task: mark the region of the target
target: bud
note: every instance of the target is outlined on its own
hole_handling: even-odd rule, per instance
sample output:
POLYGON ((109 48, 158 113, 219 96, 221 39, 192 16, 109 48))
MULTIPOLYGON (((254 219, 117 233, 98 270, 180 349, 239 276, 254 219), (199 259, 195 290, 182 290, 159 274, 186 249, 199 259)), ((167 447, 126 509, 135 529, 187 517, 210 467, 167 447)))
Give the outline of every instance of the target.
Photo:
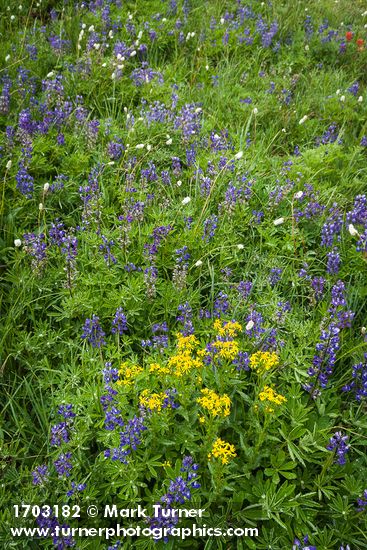
POLYGON ((280 225, 284 223, 284 218, 282 217, 280 218, 279 218, 273 221, 273 225, 276 226, 280 225))
POLYGON ((177 181, 177 186, 180 187, 182 185, 182 181, 180 180, 177 181))
POLYGON ((7 56, 6 54, 5 61, 8 62, 9 61, 11 57, 9 53, 7 56))
POLYGON ((136 149, 143 149, 145 146, 145 144, 137 144, 136 147, 136 149))
POLYGON ((294 198, 297 199, 303 198, 302 197, 304 193, 302 192, 304 191, 298 191, 298 192, 294 194, 294 198))
POLYGON ((43 203, 39 203, 39 209, 41 212, 44 208, 44 207, 43 203))
POLYGON ((363 96, 359 96, 357 101, 360 103, 363 102, 363 96))
POLYGON ((299 121, 299 125, 302 125, 308 118, 307 114, 306 116, 305 114, 299 121))
POLYGON ((200 260, 198 260, 195 264, 196 267, 199 267, 204 263, 200 260))
POLYGON ((170 138, 166 141, 166 145, 171 145, 172 143, 172 138, 170 138))
POLYGON ((253 320, 250 320, 247 324, 245 328, 246 328, 247 331, 249 331, 253 328, 255 323, 254 322, 253 320))
POLYGON ((243 151, 239 151, 239 152, 235 154, 234 158, 237 160, 241 159, 243 155, 243 151))
POLYGON ((47 182, 45 183, 43 188, 45 193, 49 190, 50 186, 51 185, 47 182))
POLYGON ((362 326, 364 327, 361 327, 361 331, 362 335, 365 335, 367 330, 366 327, 362 326))
POLYGON ((151 144, 147 144, 146 148, 147 146, 147 151, 151 151, 152 147, 152 145, 151 144))
POLYGON ((20 247, 22 245, 22 241, 19 239, 15 239, 14 242, 14 246, 16 247, 20 247))
POLYGON ((192 199, 188 196, 186 197, 182 200, 182 205, 184 205, 188 204, 191 200, 192 199))
POLYGON ((343 95, 340 97, 340 101, 343 102, 345 101, 345 96, 343 95))
POLYGON ((12 165, 12 161, 10 160, 9 160, 6 165, 6 169, 9 170, 10 170, 10 169, 12 165))
POLYGON ((253 110, 253 114, 256 115, 258 114, 258 109, 255 107, 253 110))

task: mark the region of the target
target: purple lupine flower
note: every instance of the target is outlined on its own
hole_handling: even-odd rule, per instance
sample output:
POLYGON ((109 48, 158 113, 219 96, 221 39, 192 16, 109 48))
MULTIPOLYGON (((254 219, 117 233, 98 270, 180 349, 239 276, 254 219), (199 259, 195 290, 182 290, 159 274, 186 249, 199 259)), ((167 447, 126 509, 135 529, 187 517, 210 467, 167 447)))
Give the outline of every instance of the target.
POLYGON ((65 420, 70 419, 75 417, 76 415, 73 411, 73 406, 74 405, 70 404, 63 405, 65 404, 61 405, 60 404, 58 411, 57 411, 59 415, 63 416, 65 420))
POLYGON ((107 408, 105 411, 105 422, 104 426, 107 431, 112 431, 117 427, 115 426, 120 426, 120 427, 124 425, 124 423, 121 416, 121 412, 117 407, 113 406, 111 408, 107 408))
POLYGON ((163 528, 167 528, 165 532, 169 534, 170 530, 179 522, 179 517, 172 512, 172 508, 179 504, 183 504, 192 498, 191 490, 200 488, 200 484, 197 481, 197 472, 199 465, 194 463, 191 456, 184 456, 182 463, 181 471, 183 475, 177 477, 170 481, 168 492, 160 498, 160 502, 154 506, 155 512, 154 516, 148 519, 149 526, 152 530, 157 529, 156 534, 152 536, 156 542, 162 538, 164 542, 168 542, 168 536, 162 537, 159 533, 163 533, 163 528))
POLYGON ((123 311, 122 307, 118 307, 115 313, 114 320, 113 318, 111 331, 113 335, 117 333, 122 336, 124 332, 127 332, 128 328, 127 324, 127 320, 126 316, 123 311))
POLYGON ((44 267, 46 260, 46 252, 47 246, 45 240, 46 240, 44 232, 37 236, 33 233, 28 233, 23 235, 23 238, 26 244, 25 249, 32 257, 32 267, 36 270, 40 271, 44 267))
POLYGON ((19 161, 19 169, 15 177, 17 182, 16 188, 27 198, 32 198, 34 187, 34 179, 29 173, 23 161, 19 161))
POLYGON ((118 369, 116 368, 112 368, 112 363, 110 362, 105 362, 105 367, 102 372, 105 384, 108 385, 112 382, 116 382, 118 379, 118 369))
POLYGON ((276 317, 279 322, 284 322, 285 316, 290 310, 291 312, 291 305, 289 301, 284 302, 280 301, 277 304, 278 309, 276 312, 276 317))
POLYGON ((153 299, 156 295, 156 282, 158 275, 158 271, 156 267, 154 266, 148 266, 144 271, 144 280, 146 287, 146 294, 148 299, 153 299))
POLYGON ((240 281, 237 286, 236 289, 237 291, 245 301, 250 294, 252 289, 252 282, 248 281, 240 281))
POLYGON ((204 230, 202 237, 203 240, 208 243, 214 236, 218 223, 218 216, 217 216, 213 214, 209 218, 205 219, 203 224, 204 230))
POLYGON ((213 315, 216 317, 220 317, 222 313, 223 314, 227 313, 230 307, 230 304, 228 299, 228 295, 220 291, 216 297, 214 302, 213 311, 213 315))
POLYGON ((269 277, 269 281, 271 286, 273 287, 281 280, 281 276, 283 271, 281 268, 272 268, 269 277))
POLYGON ((331 144, 335 143, 338 139, 338 144, 341 144, 342 142, 341 138, 339 138, 339 130, 336 124, 332 123, 327 129, 321 137, 317 137, 316 140, 316 146, 331 144))
POLYGON ((331 295, 332 293, 331 305, 329 311, 333 314, 337 307, 343 307, 347 305, 345 293, 345 285, 343 281, 339 280, 332 288, 331 295))
POLYGON ((326 280, 322 277, 315 277, 311 279, 311 286, 315 294, 315 299, 318 301, 323 297, 325 284, 326 280))
POLYGON ((59 455, 58 459, 53 462, 54 465, 57 473, 59 477, 63 477, 64 476, 69 477, 70 475, 70 471, 71 471, 73 467, 70 459, 71 459, 72 455, 71 452, 66 452, 68 453, 63 453, 59 455))
MULTIPOLYGON (((48 534, 43 536, 51 536, 54 547, 59 550, 70 547, 74 547, 76 544, 75 540, 70 536, 61 536, 57 537, 55 533, 55 527, 61 527, 57 519, 54 515, 43 515, 42 510, 41 513, 37 518, 37 523, 40 529, 45 529, 48 534)), ((61 526, 66 529, 71 529, 68 525, 65 524, 61 526)))
POLYGON ((91 319, 87 318, 83 327, 83 333, 81 337, 83 339, 87 339, 88 343, 95 348, 102 348, 100 347, 106 344, 106 343, 104 338, 105 334, 101 326, 100 327, 99 317, 94 314, 91 319))
POLYGON ((364 360, 352 366, 352 381, 348 384, 342 387, 342 391, 347 392, 353 392, 357 401, 360 402, 367 397, 367 353, 364 354, 364 360))
POLYGON ((67 443, 69 440, 68 426, 66 422, 63 422, 56 424, 51 427, 51 439, 50 444, 56 446, 60 446, 63 442, 67 443))
POLYGON ((139 87, 146 83, 150 83, 153 79, 157 79, 158 83, 163 84, 163 78, 162 74, 156 71, 149 67, 147 62, 143 61, 141 67, 133 70, 130 76, 136 86, 139 87))
POLYGON ((367 506, 367 489, 365 489, 363 494, 362 498, 358 498, 357 501, 358 507, 357 511, 359 512, 363 512, 366 510, 367 506))
POLYGON ((177 321, 184 324, 183 325, 182 333, 185 337, 194 333, 193 320, 192 322, 193 316, 192 309, 187 300, 184 304, 180 304, 178 307, 179 314, 176 318, 177 321))
POLYGON ((104 259, 107 265, 109 266, 112 264, 116 264, 117 260, 112 253, 111 250, 115 245, 114 241, 112 240, 108 240, 106 236, 102 235, 101 234, 102 243, 99 247, 100 251, 104 252, 104 259))
POLYGON ((36 467, 35 471, 32 472, 33 479, 32 481, 34 485, 41 485, 45 484, 48 480, 49 472, 48 467, 45 465, 41 465, 36 467))
POLYGON ((123 431, 120 434, 120 447, 128 447, 130 452, 137 449, 137 448, 141 443, 141 435, 143 431, 148 430, 144 423, 144 419, 140 416, 134 416, 132 419, 128 420, 123 431))
POLYGON ((200 133, 201 127, 201 122, 202 112, 201 107, 197 104, 191 103, 187 103, 180 109, 180 114, 175 117, 174 122, 174 128, 182 130, 182 135, 185 142, 191 141, 191 139, 200 133))
POLYGON ((168 336, 167 334, 169 330, 167 323, 163 322, 164 323, 157 323, 153 324, 152 329, 153 335, 152 340, 142 340, 141 343, 143 347, 147 347, 151 346, 155 349, 158 349, 163 354, 164 348, 168 348, 168 336))
POLYGON ((359 89, 359 85, 358 81, 356 81, 348 88, 347 89, 348 92, 355 96, 357 95, 359 89))
POLYGON ((77 492, 81 492, 85 490, 86 488, 86 484, 78 484, 74 482, 71 483, 71 489, 65 494, 69 497, 72 496, 77 492))
POLYGON ((302 542, 297 538, 294 539, 292 550, 317 550, 316 546, 309 545, 309 539, 308 535, 307 535, 303 537, 302 542))
POLYGON ((336 360, 336 354, 340 346, 340 329, 335 324, 331 323, 327 329, 321 331, 320 342, 316 346, 316 353, 313 359, 313 367, 308 368, 308 374, 311 378, 315 377, 315 383, 305 388, 313 391, 312 395, 314 396, 314 392, 313 388, 315 388, 318 382, 322 388, 326 388, 329 377, 332 373, 336 360))
POLYGON ((346 461, 346 455, 350 448, 347 444, 348 439, 349 439, 347 435, 343 435, 342 432, 336 432, 330 439, 329 443, 326 449, 330 451, 335 451, 335 462, 340 465, 345 465, 346 461))
POLYGON ((365 147, 367 147, 367 136, 365 135, 363 135, 360 141, 360 146, 365 147))
POLYGON ((107 146, 107 153, 110 158, 115 161, 119 159, 121 157, 124 150, 125 149, 123 144, 120 138, 116 137, 115 136, 115 141, 110 141, 107 146))
POLYGON ((173 283, 178 290, 182 290, 186 285, 186 280, 188 268, 188 261, 190 258, 190 254, 187 252, 188 248, 185 244, 182 248, 175 250, 176 259, 175 262, 175 266, 173 272, 172 279, 173 283))
POLYGON ((250 370, 249 363, 250 357, 248 352, 246 352, 240 351, 232 362, 232 363, 236 368, 237 371, 246 371, 250 370))
POLYGON ((327 263, 327 272, 331 274, 337 274, 339 271, 341 262, 341 258, 338 250, 335 246, 327 255, 328 258, 327 263))

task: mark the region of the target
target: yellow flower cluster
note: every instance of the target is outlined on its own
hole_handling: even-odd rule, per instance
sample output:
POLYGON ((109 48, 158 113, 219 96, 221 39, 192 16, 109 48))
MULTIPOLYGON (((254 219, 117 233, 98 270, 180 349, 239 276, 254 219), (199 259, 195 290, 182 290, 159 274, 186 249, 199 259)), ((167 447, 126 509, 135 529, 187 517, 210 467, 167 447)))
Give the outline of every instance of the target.
POLYGON ((147 388, 139 395, 139 404, 144 407, 154 412, 159 412, 162 410, 164 402, 167 397, 166 392, 155 393, 151 393, 147 388))
POLYGON ((220 336, 227 336, 233 338, 237 336, 237 333, 242 331, 242 327, 241 324, 235 321, 230 321, 222 323, 221 319, 217 319, 214 323, 214 329, 217 331, 220 336))
POLYGON ((184 336, 178 332, 177 337, 177 348, 178 352, 176 354, 169 358, 167 365, 170 374, 172 374, 177 377, 181 377, 189 373, 193 370, 202 368, 203 364, 202 357, 206 354, 206 350, 194 350, 200 344, 194 335, 184 336))
POLYGON ((203 396, 197 399, 197 401, 202 407, 208 411, 210 415, 214 417, 219 416, 225 417, 229 415, 230 411, 231 401, 228 395, 224 394, 223 395, 219 395, 212 390, 206 388, 201 390, 203 396))
POLYGON ((222 464, 227 464, 233 458, 237 456, 236 454, 234 445, 231 444, 219 438, 217 438, 213 445, 211 452, 208 455, 208 459, 211 459, 213 457, 217 458, 221 460, 222 464))
POLYGON ((170 369, 166 366, 161 365, 157 363, 152 363, 149 368, 149 372, 153 373, 162 374, 170 374, 170 369))
MULTIPOLYGON (((277 393, 274 389, 269 386, 265 386, 262 391, 261 393, 260 391, 259 397, 260 401, 269 403, 273 403, 276 405, 281 405, 287 401, 287 399, 282 395, 277 393)), ((272 406, 268 405, 267 405, 265 409, 265 412, 274 412, 274 408, 272 406)))
POLYGON ((219 340, 215 342, 215 348, 219 351, 217 351, 216 355, 224 359, 233 360, 234 360, 237 355, 239 352, 239 347, 236 341, 232 340, 226 341, 221 341, 219 340))
POLYGON ((117 382, 118 385, 129 386, 133 383, 136 377, 143 372, 143 368, 137 365, 130 365, 127 361, 121 364, 119 371, 119 378, 117 382))
POLYGON ((184 336, 184 335, 180 333, 176 333, 177 341, 177 346, 178 350, 180 350, 193 351, 199 344, 197 338, 193 335, 184 336))
POLYGON ((268 352, 258 351, 250 356, 250 367, 258 373, 261 374, 275 367, 279 364, 279 360, 278 355, 274 352, 268 352))

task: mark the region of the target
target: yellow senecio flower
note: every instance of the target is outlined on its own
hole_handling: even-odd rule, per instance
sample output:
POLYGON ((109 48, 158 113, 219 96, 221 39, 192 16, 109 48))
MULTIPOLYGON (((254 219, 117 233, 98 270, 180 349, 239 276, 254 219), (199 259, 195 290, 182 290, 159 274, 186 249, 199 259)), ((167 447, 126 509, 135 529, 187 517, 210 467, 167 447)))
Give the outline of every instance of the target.
POLYGON ((139 404, 144 407, 154 412, 159 412, 162 410, 164 402, 167 396, 165 392, 155 393, 151 393, 147 388, 139 395, 139 404))
POLYGON ((214 417, 219 416, 225 417, 229 415, 230 411, 231 401, 228 395, 224 394, 222 396, 207 388, 200 390, 203 396, 197 399, 197 401, 202 407, 208 411, 210 415, 214 417))
POLYGON ((191 372, 192 370, 202 368, 203 366, 202 358, 204 354, 201 350, 194 350, 200 343, 194 335, 184 336, 180 333, 177 333, 177 353, 169 358, 167 365, 170 373, 177 377, 181 377, 191 372))
POLYGON ((219 438, 217 438, 213 445, 211 452, 207 455, 209 460, 213 457, 221 460, 222 464, 228 464, 230 460, 237 456, 236 454, 234 445, 231 444, 219 438))
POLYGON ((221 319, 216 319, 214 323, 214 328, 218 333, 221 336, 227 336, 232 337, 232 338, 237 336, 237 333, 242 331, 242 327, 241 324, 235 321, 230 321, 222 323, 221 319))
POLYGON ((258 351, 250 356, 250 367, 258 373, 261 374, 279 365, 279 360, 278 355, 274 352, 268 352, 258 351))
MULTIPOLYGON (((287 399, 282 395, 277 393, 274 389, 269 386, 265 386, 262 391, 261 393, 260 391, 259 397, 260 401, 264 402, 273 403, 276 405, 281 405, 287 401, 287 399)), ((274 408, 269 405, 267 405, 265 409, 265 412, 274 412, 274 408)))
POLYGON ((219 340, 215 342, 215 348, 218 350, 216 355, 224 359, 232 360, 236 357, 239 352, 239 347, 236 341, 232 340, 226 341, 221 341, 219 340))
POLYGON ((143 368, 137 365, 131 365, 127 362, 123 362, 120 367, 119 372, 119 378, 117 382, 118 385, 129 386, 133 383, 136 377, 143 372, 143 368))
POLYGON ((152 363, 149 367, 149 372, 161 374, 170 374, 170 370, 168 367, 160 365, 161 364, 156 363, 152 363))

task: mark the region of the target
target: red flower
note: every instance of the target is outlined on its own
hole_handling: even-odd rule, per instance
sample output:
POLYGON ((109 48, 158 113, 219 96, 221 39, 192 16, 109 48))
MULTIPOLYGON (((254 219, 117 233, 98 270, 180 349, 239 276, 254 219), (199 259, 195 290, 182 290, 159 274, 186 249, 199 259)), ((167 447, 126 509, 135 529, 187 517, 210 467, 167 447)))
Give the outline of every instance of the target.
POLYGON ((364 46, 364 40, 362 38, 358 38, 356 42, 359 51, 362 51, 364 46))
POLYGON ((349 32, 345 32, 347 33, 345 34, 347 42, 350 42, 353 38, 353 33, 351 31, 347 31, 349 32))

